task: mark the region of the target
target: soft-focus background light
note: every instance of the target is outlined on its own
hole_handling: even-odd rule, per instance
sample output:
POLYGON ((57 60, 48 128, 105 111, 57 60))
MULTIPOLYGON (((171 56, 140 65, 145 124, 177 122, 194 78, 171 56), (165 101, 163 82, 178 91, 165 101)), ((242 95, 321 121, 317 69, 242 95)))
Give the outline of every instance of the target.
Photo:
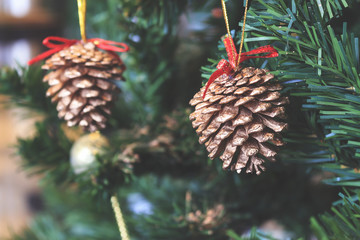
POLYGON ((31 6, 32 0, 3 0, 4 11, 7 12, 16 17, 22 17, 26 16, 29 12, 31 8, 31 6))
MULTIPOLYGON (((39 115, 27 110, 11 105, 1 104, 8 101, 8 97, 0 95, 0 239, 7 239, 15 233, 18 233, 28 226, 33 215, 37 211, 33 205, 35 200, 40 198, 37 177, 30 177, 25 173, 20 170, 20 159, 16 157, 14 146, 18 138, 23 138, 30 137, 34 132, 34 121, 42 119, 39 115)), ((54 16, 49 10, 42 7, 42 3, 49 0, 0 0, 0 66, 8 66, 12 68, 17 68, 22 66, 26 66, 27 61, 42 51, 41 41, 45 35, 54 34, 48 32, 56 32, 59 25, 54 24, 54 16)))
POLYGON ((4 50, 5 54, 4 59, 5 59, 9 60, 7 62, 11 67, 15 67, 19 64, 24 66, 31 57, 31 46, 29 41, 25 39, 20 39, 8 44, 4 50))

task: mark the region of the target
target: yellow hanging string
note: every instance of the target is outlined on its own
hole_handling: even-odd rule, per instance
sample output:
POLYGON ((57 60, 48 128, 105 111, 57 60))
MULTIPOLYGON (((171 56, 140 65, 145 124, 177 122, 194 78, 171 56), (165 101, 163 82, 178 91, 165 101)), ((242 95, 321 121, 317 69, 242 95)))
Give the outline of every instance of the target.
POLYGON ((111 198, 112 207, 115 214, 115 216, 120 234, 122 240, 130 240, 130 239, 126 225, 121 210, 119 202, 116 196, 114 194, 111 198))
POLYGON ((86 22, 86 0, 77 0, 78 7, 78 11, 79 21, 81 37, 83 42, 85 42, 87 41, 86 34, 85 26, 86 22))
POLYGON ((242 29, 242 33, 241 38, 239 52, 238 59, 236 65, 238 66, 240 64, 241 56, 244 40, 245 26, 247 14, 248 4, 248 0, 246 0, 245 6, 244 17, 242 29))
MULTIPOLYGON (((228 18, 225 2, 225 0, 221 0, 223 13, 226 27, 227 31, 228 38, 229 37, 231 37, 231 35, 230 31, 228 18)), ((237 49, 233 49, 233 47, 231 44, 232 53, 233 51, 233 56, 235 56, 236 50, 237 49)))
MULTIPOLYGON (((248 0, 246 0, 245 6, 244 19, 243 23, 241 39, 239 53, 238 58, 236 64, 236 66, 238 66, 240 62, 242 49, 244 40, 245 26, 246 19, 247 13, 248 4, 248 0)), ((223 13, 226 26, 228 36, 231 37, 230 31, 228 17, 225 2, 225 0, 221 0, 223 13)), ((233 52, 234 54, 236 50, 236 49, 232 49, 233 52)), ((231 47, 232 48, 232 44, 231 47)), ((235 57, 235 54, 234 55, 235 57)))
POLYGON ((224 0, 221 0, 223 13, 226 26, 228 36, 231 36, 230 31, 228 19, 226 7, 225 2, 224 0))

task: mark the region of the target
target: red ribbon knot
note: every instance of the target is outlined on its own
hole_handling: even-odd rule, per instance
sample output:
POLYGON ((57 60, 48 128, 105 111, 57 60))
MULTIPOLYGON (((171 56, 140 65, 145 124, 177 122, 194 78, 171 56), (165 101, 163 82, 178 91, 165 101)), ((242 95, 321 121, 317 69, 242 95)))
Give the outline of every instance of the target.
MULTIPOLYGON (((81 40, 72 39, 68 39, 60 37, 53 36, 49 36, 44 39, 42 43, 47 47, 51 49, 38 55, 29 61, 28 60, 28 65, 31 65, 48 57, 64 49, 81 41, 81 40)), ((95 38, 91 39, 88 39, 88 42, 92 42, 93 43, 99 48, 105 50, 118 57, 118 55, 114 52, 127 52, 129 49, 128 45, 124 43, 101 39, 102 38, 95 38)))
POLYGON ((239 63, 236 63, 238 56, 233 40, 231 36, 224 39, 224 43, 227 54, 229 60, 222 59, 218 64, 216 68, 218 69, 211 75, 206 85, 205 90, 202 97, 204 98, 209 87, 217 78, 224 74, 230 76, 235 73, 238 64, 249 59, 258 58, 270 58, 277 57, 278 53, 276 49, 269 45, 263 46, 255 49, 248 52, 241 53, 241 58, 239 63), (266 55, 256 56, 252 56, 258 54, 262 53, 267 53, 266 55))

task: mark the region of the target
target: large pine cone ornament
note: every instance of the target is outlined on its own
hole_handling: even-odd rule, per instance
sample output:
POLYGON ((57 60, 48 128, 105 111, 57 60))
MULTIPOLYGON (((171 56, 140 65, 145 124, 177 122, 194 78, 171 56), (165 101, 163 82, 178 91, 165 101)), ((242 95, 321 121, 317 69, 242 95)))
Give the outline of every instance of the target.
POLYGON ((233 76, 228 76, 224 74, 216 79, 210 86, 204 98, 202 97, 206 87, 202 87, 199 92, 195 94, 190 104, 195 107, 195 111, 190 115, 190 119, 194 128, 199 136, 199 142, 205 145, 211 159, 213 159, 221 155, 220 159, 223 161, 223 168, 227 169, 236 170, 239 174, 244 167, 247 173, 255 172, 259 174, 266 169, 263 167, 264 159, 274 161, 277 153, 276 146, 280 146, 284 144, 281 137, 278 133, 287 127, 287 124, 278 120, 285 118, 285 110, 283 105, 288 103, 288 98, 280 96, 281 85, 271 81, 275 76, 262 69, 256 69, 252 67, 248 67, 237 71, 233 76))
POLYGON ((111 113, 110 108, 119 91, 115 84, 111 81, 116 80, 122 80, 122 74, 125 69, 125 66, 119 57, 108 52, 100 51, 92 42, 86 43, 78 43, 62 50, 51 56, 41 68, 48 70, 53 70, 44 77, 44 81, 51 85, 46 94, 52 97, 52 101, 57 103, 58 117, 66 119, 68 127, 78 125, 92 132, 106 127, 107 116, 111 113))

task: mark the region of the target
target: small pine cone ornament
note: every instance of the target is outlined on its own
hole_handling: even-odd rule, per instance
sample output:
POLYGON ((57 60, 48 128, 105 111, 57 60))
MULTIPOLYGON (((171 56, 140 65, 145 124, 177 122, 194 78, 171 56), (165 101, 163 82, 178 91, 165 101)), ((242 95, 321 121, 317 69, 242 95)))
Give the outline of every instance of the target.
POLYGON ((224 74, 217 78, 210 86, 203 99, 203 95, 206 87, 202 87, 199 92, 195 94, 190 104, 195 107, 195 111, 190 115, 190 119, 194 128, 199 136, 199 142, 205 145, 211 159, 218 157, 223 161, 223 169, 227 169, 236 170, 239 174, 244 167, 247 173, 254 173, 259 174, 266 169, 263 167, 264 159, 274 161, 277 153, 276 146, 280 146, 284 144, 279 133, 288 125, 278 119, 285 119, 285 110, 283 106, 288 103, 288 98, 280 96, 281 85, 272 81, 274 75, 263 69, 256 69, 252 67, 248 67, 236 71, 235 74, 229 76, 224 74))
POLYGON ((99 50, 92 42, 83 43, 79 42, 52 55, 41 68, 52 71, 45 76, 43 80, 48 83, 50 87, 47 91, 46 95, 52 97, 52 101, 57 103, 58 117, 66 119, 68 127, 78 125, 91 132, 105 128, 106 126, 107 117, 111 112, 110 108, 117 95, 120 91, 112 81, 115 80, 122 80, 122 74, 125 69, 125 65, 117 55, 99 50))

